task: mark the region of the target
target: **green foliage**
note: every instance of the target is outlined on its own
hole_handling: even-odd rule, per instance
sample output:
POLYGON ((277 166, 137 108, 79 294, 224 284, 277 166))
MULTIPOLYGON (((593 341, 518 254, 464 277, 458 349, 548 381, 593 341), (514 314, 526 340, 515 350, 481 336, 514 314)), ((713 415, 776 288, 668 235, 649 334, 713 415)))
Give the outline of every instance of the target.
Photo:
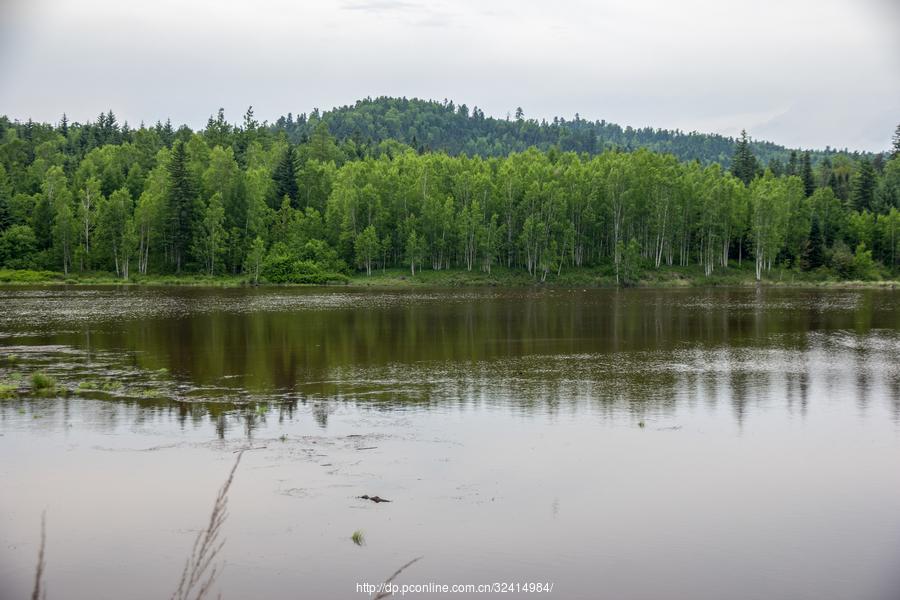
POLYGON ((636 239, 632 238, 622 251, 622 270, 621 275, 622 283, 626 286, 632 286, 637 284, 640 278, 641 272, 641 254, 640 247, 636 239))
POLYGON ((171 256, 170 261, 174 263, 176 272, 180 273, 183 265, 187 262, 187 252, 192 240, 196 197, 193 177, 189 170, 188 158, 184 141, 179 141, 175 146, 168 167, 169 176, 167 205, 168 219, 168 227, 171 238, 171 256))
MULTIPOLYGON (((717 162, 727 167, 732 157, 736 140, 725 136, 645 127, 641 128, 625 127, 601 120, 589 121, 577 115, 573 118, 555 117, 547 121, 528 119, 522 111, 520 119, 492 118, 477 107, 411 98, 378 97, 318 114, 279 117, 270 129, 276 133, 285 133, 291 142, 300 144, 315 137, 325 124, 336 145, 316 154, 334 157, 343 149, 378 156, 398 141, 418 152, 445 152, 451 155, 498 157, 524 151, 533 146, 542 151, 559 150, 595 155, 611 149, 631 151, 643 148, 662 153, 670 153, 684 161, 697 160, 704 164, 717 162)), ((769 142, 752 141, 749 148, 764 165, 775 158, 786 163, 791 150, 769 142)), ((836 150, 812 152, 813 164, 837 154, 836 150)))
POLYGON ((865 243, 861 242, 857 247, 853 259, 853 269, 852 273, 854 278, 865 281, 879 279, 880 274, 876 265, 872 257, 872 252, 866 249, 865 243))
POLYGON ((35 256, 37 242, 34 232, 31 227, 24 225, 15 225, 0 233, 0 264, 10 269, 29 269, 35 267, 37 262, 35 256))
POLYGON ((374 226, 369 224, 356 239, 355 244, 354 242, 357 264, 365 268, 368 276, 371 276, 373 264, 379 254, 380 246, 379 240, 374 226))
POLYGON ((811 196, 815 190, 815 185, 813 171, 812 169, 810 152, 808 151, 803 154, 801 171, 800 175, 802 179, 806 197, 811 196))
POLYGON ((204 264, 204 269, 209 275, 213 275, 222 270, 223 263, 228 237, 224 227, 225 221, 225 211, 222 202, 222 192, 215 192, 202 212, 202 217, 197 225, 193 241, 193 254, 204 264))
POLYGON ((351 534, 351 539, 355 545, 359 546, 363 546, 365 543, 365 536, 363 530, 356 530, 351 534))
POLYGON ((860 161, 860 168, 853 178, 852 183, 852 204, 858 211, 869 210, 872 208, 875 196, 876 182, 876 175, 871 163, 867 158, 860 161))
POLYGON ((34 283, 59 282, 62 278, 62 274, 49 271, 38 271, 26 269, 0 269, 0 282, 5 283, 34 283))
POLYGON ((806 258, 805 270, 813 270, 821 267, 824 263, 825 258, 824 254, 825 250, 825 245, 818 215, 814 214, 812 218, 810 232, 806 249, 806 258))
POLYGON ((274 197, 279 199, 287 196, 295 207, 298 195, 298 188, 296 176, 296 166, 293 146, 288 144, 282 156, 272 174, 274 185, 274 197))
POLYGON ((261 268, 266 255, 265 252, 265 245, 263 241, 260 237, 256 237, 251 246, 245 261, 245 271, 252 275, 254 285, 258 282, 261 268))
POLYGON ((406 241, 405 252, 406 260, 410 267, 412 276, 416 275, 416 266, 421 264, 426 250, 425 241, 414 229, 411 229, 406 241))
POLYGON ((746 131, 742 131, 741 136, 737 143, 731 165, 731 171, 734 176, 743 181, 745 185, 749 185, 759 170, 759 164, 750 147, 750 141, 747 135, 746 131))
POLYGON ((892 139, 892 158, 896 159, 896 158, 900 157, 900 124, 898 124, 894 132, 892 139))
POLYGON ((26 137, 24 126, 1 119, 6 133, 0 141, 0 266, 59 270, 59 277, 82 281, 221 281, 319 282, 345 279, 359 268, 370 278, 405 265, 418 281, 430 280, 432 272, 463 270, 472 275, 450 277, 454 282, 489 281, 497 268, 503 277, 533 283, 610 280, 628 286, 640 280, 665 281, 683 268, 710 281, 741 280, 744 261, 756 261, 756 278, 780 279, 782 268, 810 271, 809 277, 866 271, 865 252, 870 253, 876 272, 897 273, 900 160, 832 152, 797 153, 741 137, 739 141, 648 130, 630 130, 579 119, 543 124, 520 115, 516 120, 494 120, 467 106, 381 98, 322 114, 316 112, 262 127, 249 110, 242 125, 229 125, 220 110, 200 133, 164 124, 132 130, 119 127, 113 114, 105 113, 94 123, 67 123, 65 135, 57 127, 31 124, 26 137), (859 265, 851 251, 864 242, 859 265), (700 158, 700 162, 680 162, 675 156, 700 158), (761 174, 761 159, 774 168, 761 174))
POLYGON ((268 281, 272 283, 294 283, 317 284, 346 281, 347 276, 334 268, 342 266, 334 252, 320 241, 313 241, 307 246, 303 255, 299 256, 289 250, 286 244, 279 242, 273 245, 262 264, 261 275, 268 281))
POLYGON ((31 376, 30 381, 32 390, 36 392, 52 392, 56 387, 56 381, 53 377, 41 372, 34 372, 31 376))

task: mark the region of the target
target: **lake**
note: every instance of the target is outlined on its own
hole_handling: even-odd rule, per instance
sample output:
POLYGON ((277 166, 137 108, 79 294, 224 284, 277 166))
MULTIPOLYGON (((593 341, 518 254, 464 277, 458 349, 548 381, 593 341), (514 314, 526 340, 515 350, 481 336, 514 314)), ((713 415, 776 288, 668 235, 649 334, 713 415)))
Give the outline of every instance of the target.
POLYGON ((219 586, 225 598, 366 598, 356 584, 380 582, 412 558, 423 557, 395 579, 397 584, 553 583, 544 597, 638 599, 895 599, 900 597, 900 292, 891 290, 715 289, 639 290, 373 290, 346 288, 0 288, 0 379, 20 389, 0 402, 0 598, 29 598, 39 546, 42 511, 46 511, 46 576, 48 599, 169 598, 198 531, 206 525, 215 496, 241 449, 246 449, 230 490, 219 586), (38 370, 57 380, 55 393, 33 393, 27 379, 38 370), (359 499, 377 494, 389 504, 359 499))

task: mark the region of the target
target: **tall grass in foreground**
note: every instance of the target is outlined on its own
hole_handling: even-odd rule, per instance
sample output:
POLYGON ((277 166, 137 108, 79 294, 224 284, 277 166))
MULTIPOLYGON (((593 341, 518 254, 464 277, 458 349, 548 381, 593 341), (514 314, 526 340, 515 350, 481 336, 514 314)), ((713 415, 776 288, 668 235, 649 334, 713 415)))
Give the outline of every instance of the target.
MULTIPOLYGON (((244 452, 240 450, 226 480, 217 494, 206 528, 198 534, 184 568, 175 593, 171 596, 171 600, 201 600, 210 594, 214 583, 221 570, 216 560, 226 541, 220 538, 220 534, 228 515, 227 508, 228 494, 244 452)), ((46 600, 46 587, 43 581, 45 567, 46 513, 42 513, 41 526, 41 538, 35 575, 35 580, 31 600, 46 600)), ((389 584, 406 569, 424 557, 420 556, 406 563, 385 580, 384 584, 389 584)), ((381 600, 392 595, 388 590, 373 595, 373 600, 381 600)), ((360 530, 353 535, 354 543, 358 533, 361 543, 364 539, 360 530)))
POLYGON ((222 527, 228 515, 227 510, 228 492, 234 479, 234 475, 243 455, 243 450, 237 454, 235 462, 225 482, 220 489, 217 496, 206 528, 198 534, 189 557, 186 561, 177 590, 172 596, 172 600, 188 600, 192 598, 199 600, 205 597, 210 591, 220 570, 219 565, 214 561, 224 545, 224 540, 219 540, 222 527))
POLYGON ((41 540, 39 548, 38 559, 35 576, 35 581, 32 593, 32 600, 37 600, 46 599, 46 589, 43 585, 43 575, 45 567, 46 518, 46 512, 43 511, 41 521, 41 540))

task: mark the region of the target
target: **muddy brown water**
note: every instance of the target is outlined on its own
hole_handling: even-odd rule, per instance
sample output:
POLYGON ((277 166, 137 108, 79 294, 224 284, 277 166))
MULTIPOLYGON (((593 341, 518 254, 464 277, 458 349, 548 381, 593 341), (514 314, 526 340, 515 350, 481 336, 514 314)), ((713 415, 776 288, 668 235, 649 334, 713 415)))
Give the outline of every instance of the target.
POLYGON ((886 290, 708 289, 670 290, 444 290, 121 288, 13 288, 0 288, 0 380, 14 389, 0 404, 0 599, 30 597, 43 511, 47 514, 46 580, 48 599, 167 598, 172 594, 197 530, 204 525, 216 492, 240 448, 248 448, 231 492, 219 589, 228 598, 365 598, 356 584, 381 581, 410 558, 425 557, 397 578, 397 584, 468 584, 553 582, 553 598, 678 599, 895 599, 900 597, 900 292, 886 290), (56 392, 35 394, 27 381, 38 370, 56 379, 56 392), (365 532, 362 547, 350 540, 356 529, 365 532), (379 495, 390 503, 366 502, 360 495, 379 495))

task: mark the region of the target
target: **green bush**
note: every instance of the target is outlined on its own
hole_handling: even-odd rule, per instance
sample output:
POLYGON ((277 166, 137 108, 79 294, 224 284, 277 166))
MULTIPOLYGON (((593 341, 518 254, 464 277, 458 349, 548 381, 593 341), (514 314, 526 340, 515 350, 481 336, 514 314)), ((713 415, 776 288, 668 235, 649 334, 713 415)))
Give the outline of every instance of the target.
POLYGON ((856 279, 863 280, 875 280, 880 278, 880 273, 876 262, 873 260, 871 251, 866 249, 865 243, 860 243, 857 247, 853 259, 853 274, 856 279))
POLYGON ((34 254, 37 244, 35 233, 32 228, 26 225, 13 225, 0 234, 0 264, 13 269, 28 269, 36 266, 34 254))
POLYGON ((20 270, 0 269, 0 282, 7 283, 36 283, 50 281, 61 280, 62 277, 60 273, 49 271, 37 271, 24 269, 20 270))
POLYGON ((320 284, 339 281, 344 282, 349 279, 345 274, 328 269, 328 266, 341 266, 332 262, 330 265, 324 265, 314 260, 301 259, 291 253, 284 243, 275 243, 263 262, 261 274, 266 281, 273 283, 287 283, 320 284))
POLYGON ((847 246, 840 241, 835 244, 831 254, 830 261, 831 267, 835 274, 841 279, 852 279, 854 271, 854 257, 847 246))

